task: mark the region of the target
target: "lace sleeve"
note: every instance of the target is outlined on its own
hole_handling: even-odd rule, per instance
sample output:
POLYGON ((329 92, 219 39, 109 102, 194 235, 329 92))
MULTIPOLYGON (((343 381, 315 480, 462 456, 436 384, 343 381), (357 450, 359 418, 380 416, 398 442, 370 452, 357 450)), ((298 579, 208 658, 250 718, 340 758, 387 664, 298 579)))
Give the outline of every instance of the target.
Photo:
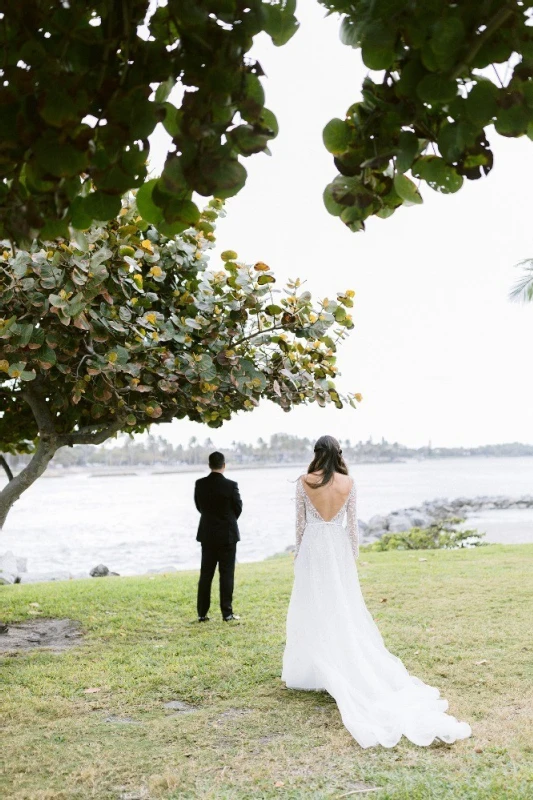
POLYGON ((347 505, 347 523, 346 527, 349 537, 354 557, 357 558, 359 554, 359 537, 357 517, 356 498, 356 491, 355 482, 354 482, 351 489, 347 505))
POLYGON ((295 503, 296 517, 295 516, 296 539, 295 552, 294 556, 296 560, 302 540, 306 522, 306 513, 305 504, 304 491, 300 477, 297 482, 295 503))

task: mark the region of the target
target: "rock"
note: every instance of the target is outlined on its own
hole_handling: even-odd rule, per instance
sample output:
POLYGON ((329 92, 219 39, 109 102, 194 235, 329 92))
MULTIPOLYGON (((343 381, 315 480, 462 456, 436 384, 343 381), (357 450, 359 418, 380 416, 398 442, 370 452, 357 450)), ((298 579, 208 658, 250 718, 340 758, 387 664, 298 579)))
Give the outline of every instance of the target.
POLYGON ((173 566, 167 566, 167 567, 156 569, 151 569, 147 571, 147 574, 158 574, 173 573, 179 571, 173 566))
POLYGON ((103 564, 99 564, 90 571, 90 577, 104 577, 109 575, 110 571, 108 567, 103 564))
POLYGON ((386 531, 388 527, 388 522, 386 517, 378 515, 374 515, 369 521, 367 531, 370 534, 386 531))
POLYGON ((56 571, 54 572, 24 572, 20 577, 20 582, 24 584, 31 583, 58 581, 69 580, 73 577, 71 573, 67 571, 56 571))
POLYGON ((0 556, 0 584, 8 585, 20 582, 20 578, 18 573, 17 560, 11 551, 8 551, 0 556))
POLYGON ((360 535, 364 537, 368 532, 368 524, 362 520, 358 519, 358 526, 360 535))
POLYGON ((404 514, 399 514, 397 515, 390 515, 388 522, 388 528, 389 532, 395 533, 402 532, 410 530, 412 526, 410 518, 404 514))
POLYGON ((16 557, 16 561, 18 574, 27 572, 27 558, 16 557))
POLYGON ((411 523, 413 527, 427 528, 432 523, 433 519, 429 514, 425 514, 421 512, 414 512, 410 517, 411 523))
POLYGON ((194 713, 197 709, 196 707, 183 701, 174 700, 168 702, 164 704, 164 708, 168 710, 172 710, 181 713, 194 713))

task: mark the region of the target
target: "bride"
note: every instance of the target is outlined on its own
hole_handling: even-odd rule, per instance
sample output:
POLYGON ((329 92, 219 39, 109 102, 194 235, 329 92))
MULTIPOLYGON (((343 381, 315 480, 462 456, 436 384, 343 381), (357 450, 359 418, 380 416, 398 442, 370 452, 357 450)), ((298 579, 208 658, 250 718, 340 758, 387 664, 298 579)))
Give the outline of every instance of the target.
POLYGON ((338 441, 330 436, 322 436, 316 443, 307 475, 298 479, 296 494, 296 532, 295 579, 287 617, 287 640, 283 660, 282 679, 290 689, 309 690, 325 690, 335 699, 345 727, 363 748, 379 745, 394 747, 403 734, 416 745, 427 746, 437 739, 449 743, 471 736, 471 726, 445 713, 449 703, 440 697, 439 690, 410 675, 400 660, 387 650, 378 629, 366 607, 361 591, 355 561, 358 554, 358 541, 355 485, 348 473, 338 441), (345 516, 348 524, 342 525, 345 516))

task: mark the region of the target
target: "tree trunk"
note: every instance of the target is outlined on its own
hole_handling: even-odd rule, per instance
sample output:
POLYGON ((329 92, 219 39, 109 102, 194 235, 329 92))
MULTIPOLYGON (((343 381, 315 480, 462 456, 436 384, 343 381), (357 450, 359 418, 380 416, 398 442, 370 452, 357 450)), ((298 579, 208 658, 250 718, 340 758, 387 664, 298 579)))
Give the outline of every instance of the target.
POLYGON ((6 485, 0 493, 0 530, 2 529, 8 514, 11 508, 25 490, 35 482, 45 471, 49 463, 58 448, 59 442, 53 437, 43 435, 40 439, 36 450, 31 460, 25 468, 6 485))
POLYGON ((13 474, 9 465, 6 460, 4 456, 0 455, 0 465, 4 470, 6 474, 9 481, 13 480, 13 474))

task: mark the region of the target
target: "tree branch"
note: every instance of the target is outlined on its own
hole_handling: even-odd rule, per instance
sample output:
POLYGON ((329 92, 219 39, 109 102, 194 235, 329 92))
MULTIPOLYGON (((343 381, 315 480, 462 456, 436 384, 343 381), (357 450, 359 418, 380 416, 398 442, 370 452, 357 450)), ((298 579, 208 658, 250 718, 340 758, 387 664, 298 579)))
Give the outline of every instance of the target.
POLYGON ((8 513, 11 507, 27 488, 35 482, 45 471, 57 448, 54 442, 51 443, 48 437, 41 439, 31 460, 25 468, 4 487, 0 494, 0 529, 2 528, 8 513))
POLYGON ((456 80, 470 64, 486 41, 492 36, 492 34, 506 22, 508 18, 512 16, 516 9, 515 7, 505 6, 498 10, 488 23, 485 29, 474 42, 473 46, 459 65, 455 69, 450 76, 450 80, 456 80))
POLYGON ((12 481, 14 477, 9 465, 4 457, 5 456, 0 455, 0 465, 4 470, 7 476, 9 481, 12 481))
POLYGON ((38 384, 28 385, 21 394, 22 397, 30 407, 37 424, 40 435, 56 436, 56 431, 55 424, 46 399, 43 394, 41 389, 38 384))
POLYGON ((262 335, 267 334, 273 331, 278 330, 287 329, 282 323, 280 323, 269 327, 271 328, 266 328, 260 331, 256 331, 248 335, 243 337, 230 345, 232 348, 241 344, 247 341, 262 335))
POLYGON ((118 418, 111 424, 99 430, 91 429, 89 425, 77 431, 69 434, 63 434, 59 436, 59 446, 73 446, 77 444, 81 444, 96 445, 101 444, 121 429, 124 423, 124 418, 118 418))

